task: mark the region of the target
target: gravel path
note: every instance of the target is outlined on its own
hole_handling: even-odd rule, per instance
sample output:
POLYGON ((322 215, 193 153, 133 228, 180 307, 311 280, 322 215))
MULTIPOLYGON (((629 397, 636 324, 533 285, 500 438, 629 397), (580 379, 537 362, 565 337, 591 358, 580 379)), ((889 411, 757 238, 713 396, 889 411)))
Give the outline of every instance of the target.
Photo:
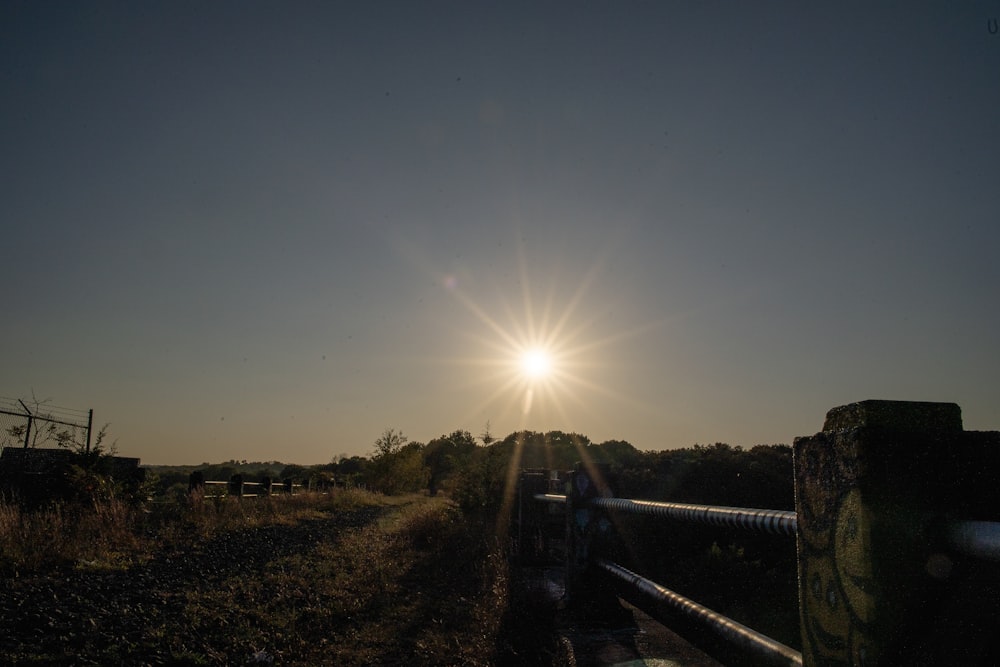
POLYGON ((208 589, 235 576, 251 576, 273 560, 312 549, 321 541, 333 541, 342 530, 368 525, 383 512, 382 508, 364 508, 288 526, 272 526, 239 530, 198 542, 183 550, 163 553, 144 565, 135 566, 126 571, 95 571, 69 570, 57 574, 24 576, 0 580, 0 664, 22 665, 169 665, 204 664, 206 652, 210 656, 210 640, 185 631, 184 610, 188 591, 208 589))

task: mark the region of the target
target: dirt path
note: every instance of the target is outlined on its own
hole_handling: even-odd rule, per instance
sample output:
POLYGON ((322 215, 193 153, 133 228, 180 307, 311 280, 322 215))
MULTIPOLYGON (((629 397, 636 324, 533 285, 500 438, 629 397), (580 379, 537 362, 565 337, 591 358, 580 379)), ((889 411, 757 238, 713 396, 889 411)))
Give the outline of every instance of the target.
MULTIPOLYGON (((34 575, 0 580, 0 664, 128 665, 243 664, 257 660, 265 663, 274 657, 251 646, 233 647, 221 636, 203 634, 206 628, 192 628, 189 603, 199 595, 236 579, 254 579, 271 564, 289 556, 312 553, 319 545, 335 543, 342 533, 368 525, 384 513, 385 508, 365 507, 299 523, 239 530, 194 543, 182 551, 174 549, 161 553, 148 563, 124 570, 96 571, 77 569, 46 575, 34 575)), ((240 614, 242 610, 220 610, 215 622, 224 631, 226 613, 240 614)))

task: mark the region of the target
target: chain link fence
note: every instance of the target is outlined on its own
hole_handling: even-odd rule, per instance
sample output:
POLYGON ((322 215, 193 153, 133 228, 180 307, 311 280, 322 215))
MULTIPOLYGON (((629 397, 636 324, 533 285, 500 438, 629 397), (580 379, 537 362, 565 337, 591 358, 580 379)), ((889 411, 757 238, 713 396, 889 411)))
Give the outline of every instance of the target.
POLYGON ((8 447, 24 447, 25 437, 28 421, 28 416, 24 414, 18 414, 9 412, 5 409, 0 409, 0 451, 8 447))
POLYGON ((23 400, 0 397, 0 451, 8 447, 32 448, 57 446, 77 450, 89 450, 92 424, 92 410, 87 411, 50 405, 47 401, 34 400, 27 404, 23 400))

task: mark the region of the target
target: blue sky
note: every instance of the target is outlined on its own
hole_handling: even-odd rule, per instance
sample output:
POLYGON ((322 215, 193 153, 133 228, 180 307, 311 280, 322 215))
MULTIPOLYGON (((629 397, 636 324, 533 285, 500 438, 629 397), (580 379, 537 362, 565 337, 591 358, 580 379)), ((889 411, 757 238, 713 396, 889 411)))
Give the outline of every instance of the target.
POLYGON ((968 429, 1000 429, 1000 310, 996 305, 1000 276, 1000 37, 987 29, 1000 3, 699 3, 661 2, 7 3, 0 6, 0 215, 6 250, 1 269, 7 315, 0 331, 1 395, 51 397, 56 405, 95 409, 96 422, 110 422, 121 452, 149 463, 194 463, 232 459, 322 462, 340 454, 366 454, 387 426, 422 442, 452 430, 560 429, 657 449, 720 441, 744 445, 783 442, 818 431, 829 407, 870 398, 958 402, 968 429), (550 348, 554 374, 531 383, 517 369, 518 350, 538 343, 550 348))

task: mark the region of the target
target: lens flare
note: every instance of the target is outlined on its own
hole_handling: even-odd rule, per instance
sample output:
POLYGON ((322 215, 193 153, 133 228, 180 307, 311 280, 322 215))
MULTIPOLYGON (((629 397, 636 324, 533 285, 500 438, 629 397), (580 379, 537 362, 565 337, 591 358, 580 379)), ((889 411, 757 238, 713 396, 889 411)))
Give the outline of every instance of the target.
POLYGON ((546 350, 539 348, 534 348, 525 351, 522 355, 520 361, 521 370, 528 379, 536 380, 544 378, 549 375, 552 370, 552 357, 546 350))

